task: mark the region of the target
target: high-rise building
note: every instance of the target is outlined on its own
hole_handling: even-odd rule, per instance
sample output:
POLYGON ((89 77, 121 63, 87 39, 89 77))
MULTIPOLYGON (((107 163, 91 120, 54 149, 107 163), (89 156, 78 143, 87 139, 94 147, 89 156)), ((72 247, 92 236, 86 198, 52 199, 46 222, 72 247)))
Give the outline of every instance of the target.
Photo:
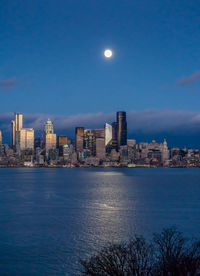
POLYGON ((63 150, 65 145, 68 145, 68 137, 66 136, 58 136, 58 142, 59 156, 63 156, 63 150))
POLYGON ((110 143, 112 142, 112 126, 110 124, 106 123, 105 128, 105 146, 106 146, 110 143))
POLYGON ((96 139, 97 138, 104 138, 105 140, 105 129, 103 128, 101 129, 93 129, 92 131, 94 134, 96 139))
POLYGON ((32 128, 24 128, 22 129, 21 129, 19 133, 20 133, 20 150, 33 150, 34 148, 34 129, 32 128))
POLYGON ((2 144, 2 133, 0 129, 0 147, 2 144))
POLYGON ((58 136, 58 147, 60 147, 68 144, 68 136, 58 136))
POLYGON ((23 114, 21 113, 15 113, 15 129, 16 131, 20 131, 23 127, 23 114))
POLYGON ((46 156, 48 156, 50 148, 51 149, 56 149, 57 142, 56 139, 56 134, 51 133, 47 133, 45 136, 45 146, 46 156))
POLYGON ((84 128, 82 127, 76 127, 76 131, 75 136, 76 134, 76 140, 75 144, 76 148, 76 152, 80 152, 83 151, 84 145, 84 128))
POLYGON ((20 132, 23 126, 23 117, 22 113, 16 113, 14 114, 15 116, 15 145, 16 147, 20 146, 20 132))
POLYGON ((53 134, 54 133, 54 129, 52 121, 51 121, 49 118, 45 124, 45 135, 48 134, 53 134))
POLYGON ((118 111, 120 112, 117 112, 117 133, 118 149, 121 145, 122 146, 127 144, 127 127, 126 116, 126 112, 122 111, 118 111))
POLYGON ((116 150, 118 149, 117 134, 117 122, 113 122, 112 125, 112 148, 116 150))
POLYGON ((16 141, 15 134, 15 121, 12 121, 11 124, 11 145, 13 149, 15 146, 16 141))
POLYGON ((93 130, 89 129, 85 129, 87 130, 84 130, 84 148, 87 152, 90 157, 91 155, 94 156, 95 154, 95 133, 94 135, 93 130))
POLYGON ((105 147, 105 139, 103 138, 98 138, 97 136, 96 141, 96 156, 97 158, 104 159, 105 157, 105 152, 106 154, 105 147))

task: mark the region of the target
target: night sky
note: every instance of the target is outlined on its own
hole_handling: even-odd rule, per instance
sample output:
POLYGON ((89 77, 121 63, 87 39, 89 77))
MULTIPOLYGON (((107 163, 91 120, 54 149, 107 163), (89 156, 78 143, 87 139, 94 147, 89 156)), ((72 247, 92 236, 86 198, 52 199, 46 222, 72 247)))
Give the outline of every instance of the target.
POLYGON ((103 127, 106 120, 109 124, 115 120, 115 113, 118 109, 127 111, 128 121, 129 138, 137 138, 137 142, 142 141, 149 141, 154 138, 160 141, 166 136, 170 146, 177 146, 200 147, 200 28, 200 2, 196 0, 148 0, 144 1, 132 0, 47 0, 21 1, 1 0, 0 7, 0 128, 3 132, 4 139, 7 140, 13 111, 24 112, 25 126, 37 129, 42 127, 45 120, 49 117, 53 120, 58 133, 73 135, 73 128, 78 125, 90 127, 103 127), (104 58, 103 51, 107 48, 113 49, 114 54, 110 60, 104 58))

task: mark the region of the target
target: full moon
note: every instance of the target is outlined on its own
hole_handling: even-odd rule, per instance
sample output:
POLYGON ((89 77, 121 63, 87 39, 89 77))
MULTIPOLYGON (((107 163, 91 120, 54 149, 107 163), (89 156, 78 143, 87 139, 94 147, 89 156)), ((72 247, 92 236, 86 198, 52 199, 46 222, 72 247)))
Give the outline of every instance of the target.
POLYGON ((112 51, 113 50, 107 49, 104 51, 104 56, 107 58, 111 58, 113 54, 112 51))

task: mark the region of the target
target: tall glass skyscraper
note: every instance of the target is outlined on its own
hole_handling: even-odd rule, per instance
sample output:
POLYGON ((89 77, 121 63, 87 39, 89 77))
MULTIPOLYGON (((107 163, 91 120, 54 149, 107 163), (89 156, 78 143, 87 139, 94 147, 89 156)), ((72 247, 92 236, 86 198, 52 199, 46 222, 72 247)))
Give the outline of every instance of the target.
POLYGON ((112 140, 112 126, 110 124, 106 123, 105 128, 105 146, 107 146, 112 140))
POLYGON ((117 112, 117 133, 118 149, 121 145, 122 146, 127 144, 127 127, 126 116, 126 112, 122 111, 118 111, 120 112, 117 112))
POLYGON ((76 127, 76 131, 75 136, 76 134, 75 138, 76 136, 76 141, 75 145, 76 147, 76 151, 79 152, 83 151, 84 141, 84 128, 82 127, 76 127))
POLYGON ((22 113, 17 113, 13 114, 15 115, 15 135, 14 133, 15 137, 15 145, 16 147, 20 146, 20 132, 23 126, 23 117, 22 113))

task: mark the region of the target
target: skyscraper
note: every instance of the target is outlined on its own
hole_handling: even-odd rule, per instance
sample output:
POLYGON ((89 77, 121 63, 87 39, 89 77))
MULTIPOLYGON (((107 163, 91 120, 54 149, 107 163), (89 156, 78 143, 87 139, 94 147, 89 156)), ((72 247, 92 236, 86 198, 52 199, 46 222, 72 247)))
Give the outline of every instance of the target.
POLYGON ((112 148, 116 150, 118 149, 117 132, 118 134, 117 129, 117 122, 113 122, 112 125, 112 148))
POLYGON ((45 124, 45 135, 48 134, 53 134, 54 133, 54 129, 52 121, 51 121, 49 118, 45 124))
POLYGON ((15 146, 16 141, 14 140, 16 140, 15 135, 15 121, 12 121, 11 124, 11 145, 13 149, 15 146))
POLYGON ((47 133, 45 136, 45 146, 46 156, 48 156, 49 152, 49 150, 54 149, 56 149, 57 142, 56 141, 56 134, 51 133, 47 133))
POLYGON ((93 130, 89 129, 85 129, 87 130, 84 130, 84 148, 87 152, 88 155, 93 155, 91 156, 95 155, 95 133, 94 135, 93 130))
POLYGON ((122 111, 118 111, 120 112, 117 112, 117 133, 118 149, 121 145, 122 146, 127 144, 127 127, 126 116, 126 112, 122 111))
POLYGON ((64 146, 68 145, 68 137, 66 136, 58 136, 58 143, 59 155, 62 156, 63 154, 63 150, 64 146))
POLYGON ((20 146, 20 132, 23 126, 23 117, 22 113, 17 113, 13 114, 15 115, 15 135, 14 133, 15 139, 15 145, 16 147, 20 146))
POLYGON ((20 131, 22 129, 23 125, 23 114, 21 113, 15 113, 15 129, 16 131, 20 131))
POLYGON ((60 147, 68 144, 68 136, 58 136, 58 147, 60 147))
POLYGON ((105 146, 107 146, 112 140, 112 126, 110 124, 106 123, 105 128, 105 146))
POLYGON ((76 127, 76 134, 75 132, 76 138, 76 143, 75 141, 76 148, 76 152, 80 152, 83 151, 84 139, 84 128, 82 127, 76 127))
POLYGON ((96 146, 96 157, 101 158, 99 159, 104 159, 105 157, 106 152, 105 149, 105 139, 103 138, 99 138, 97 137, 95 142, 96 146))
POLYGON ((33 150, 34 148, 34 129, 32 128, 23 128, 22 130, 21 128, 20 135, 20 150, 33 150))

